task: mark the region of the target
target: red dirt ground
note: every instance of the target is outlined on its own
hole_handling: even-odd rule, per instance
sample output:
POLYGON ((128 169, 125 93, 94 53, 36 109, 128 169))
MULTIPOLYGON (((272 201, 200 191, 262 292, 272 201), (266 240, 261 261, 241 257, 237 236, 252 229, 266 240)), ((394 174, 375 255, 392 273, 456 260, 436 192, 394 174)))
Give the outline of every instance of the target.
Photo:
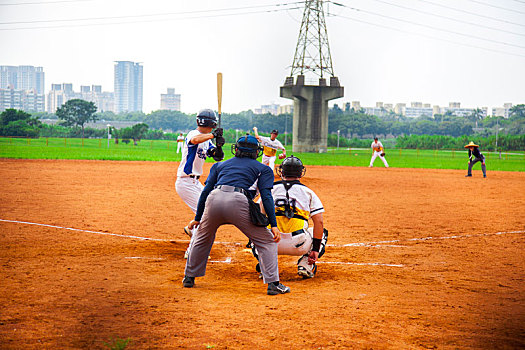
POLYGON ((0 219, 59 226, 92 232, 0 221, 0 349, 52 349, 105 348, 110 339, 132 338, 130 349, 243 349, 247 348, 306 349, 422 349, 525 348, 525 173, 489 171, 485 180, 478 169, 472 178, 464 178, 464 171, 309 166, 303 182, 315 190, 323 202, 330 243, 315 279, 303 280, 296 275, 295 257, 280 257, 281 280, 293 290, 287 295, 269 296, 254 270, 255 260, 244 248, 247 239, 231 225, 220 228, 205 278, 198 278, 194 289, 181 288, 184 266, 183 256, 188 240, 182 229, 193 216, 173 189, 178 163, 0 159, 0 219), (99 233, 153 238, 157 241, 99 233))

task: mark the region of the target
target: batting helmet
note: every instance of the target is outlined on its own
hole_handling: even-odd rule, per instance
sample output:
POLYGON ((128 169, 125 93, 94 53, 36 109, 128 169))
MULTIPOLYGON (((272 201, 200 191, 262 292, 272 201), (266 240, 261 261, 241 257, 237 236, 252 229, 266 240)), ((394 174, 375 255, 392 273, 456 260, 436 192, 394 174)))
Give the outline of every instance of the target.
POLYGON ((306 168, 303 165, 302 161, 298 158, 292 155, 283 160, 283 162, 278 166, 277 171, 278 174, 281 178, 286 177, 293 177, 300 178, 304 176, 306 172, 306 168))
POLYGON ((246 134, 248 135, 240 137, 234 145, 233 143, 231 150, 234 155, 238 157, 247 157, 255 159, 259 157, 262 152, 262 147, 254 136, 246 134))
POLYGON ((203 127, 210 127, 215 128, 217 125, 217 117, 214 111, 210 109, 203 109, 198 112, 198 113, 196 117, 197 125, 203 127))

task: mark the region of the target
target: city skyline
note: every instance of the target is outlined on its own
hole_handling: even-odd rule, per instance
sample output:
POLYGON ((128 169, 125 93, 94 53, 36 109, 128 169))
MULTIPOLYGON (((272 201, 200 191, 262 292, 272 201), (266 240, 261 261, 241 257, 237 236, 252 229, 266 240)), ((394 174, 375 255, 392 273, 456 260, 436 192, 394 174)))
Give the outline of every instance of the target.
MULTIPOLYGON (((72 82, 76 85, 92 85, 113 86, 113 61, 124 60, 142 63, 144 70, 144 112, 160 109, 159 96, 172 86, 182 95, 181 110, 186 113, 195 113, 202 108, 217 108, 216 73, 223 72, 223 112, 234 113, 272 103, 284 105, 289 102, 279 97, 279 88, 289 74, 300 24, 303 5, 269 0, 264 4, 247 4, 241 1, 203 1, 193 2, 156 0, 146 3, 130 0, 123 7, 112 1, 91 0, 86 2, 32 4, 9 6, 0 4, 0 45, 2 49, 1 65, 29 65, 45 67, 46 75, 45 91, 49 91, 52 83, 72 82)), ((355 0, 351 5, 346 1, 327 4, 327 26, 335 74, 345 88, 345 97, 332 101, 340 105, 357 99, 364 105, 373 105, 377 101, 401 102, 426 101, 443 106, 454 100, 472 107, 496 107, 508 103, 523 104, 525 73, 525 35, 524 4, 506 1, 504 7, 511 10, 499 9, 463 0, 459 0, 449 9, 427 2, 408 0, 403 9, 383 1, 355 0)))

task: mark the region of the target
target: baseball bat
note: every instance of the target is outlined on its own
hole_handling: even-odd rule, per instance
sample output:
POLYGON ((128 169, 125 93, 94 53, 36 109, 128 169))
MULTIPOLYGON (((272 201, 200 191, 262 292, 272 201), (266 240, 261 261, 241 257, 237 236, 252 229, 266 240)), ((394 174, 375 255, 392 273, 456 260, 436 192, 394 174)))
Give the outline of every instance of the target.
POLYGON ((220 73, 217 73, 217 87, 218 107, 218 127, 221 127, 221 114, 222 94, 222 73, 218 72, 220 73))

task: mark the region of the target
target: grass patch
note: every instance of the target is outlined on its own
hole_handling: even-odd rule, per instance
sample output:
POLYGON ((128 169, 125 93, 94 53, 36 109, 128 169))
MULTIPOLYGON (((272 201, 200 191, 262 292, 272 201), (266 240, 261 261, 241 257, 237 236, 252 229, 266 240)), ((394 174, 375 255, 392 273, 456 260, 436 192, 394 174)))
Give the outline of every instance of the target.
MULTIPOLYGON (((145 161, 180 161, 182 155, 176 153, 177 141, 157 140, 141 140, 136 147, 132 143, 126 144, 122 143, 116 144, 111 139, 108 147, 107 139, 73 139, 51 138, 28 139, 22 138, 0 138, 0 158, 39 159, 81 159, 104 160, 145 161)), ((386 159, 391 167, 404 168, 456 169, 466 169, 468 159, 466 150, 424 150, 386 149, 386 159)), ((310 153, 294 153, 307 165, 347 166, 368 167, 371 156, 371 149, 338 149, 330 148, 327 153, 320 154, 310 153)), ((507 171, 525 171, 525 154, 517 152, 502 152, 501 156, 494 152, 486 152, 481 150, 486 157, 488 171, 494 170, 507 171)), ((226 144, 224 148, 226 159, 231 159, 230 144, 226 144)), ((376 158, 374 166, 383 167, 381 160, 376 158)), ((288 156, 292 154, 291 145, 287 149, 288 156)), ((480 165, 476 164, 474 169, 480 169, 480 165)), ((214 162, 209 158, 207 162, 214 162)), ((277 160, 277 165, 282 161, 277 160)))

